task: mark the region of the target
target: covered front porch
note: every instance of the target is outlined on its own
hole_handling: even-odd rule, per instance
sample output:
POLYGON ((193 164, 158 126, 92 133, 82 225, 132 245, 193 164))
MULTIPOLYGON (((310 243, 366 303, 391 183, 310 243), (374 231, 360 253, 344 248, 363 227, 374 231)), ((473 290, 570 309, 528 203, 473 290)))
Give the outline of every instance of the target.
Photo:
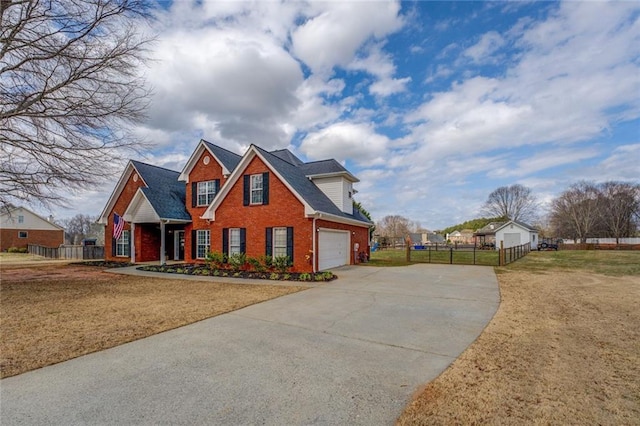
POLYGON ((131 263, 158 261, 162 266, 169 260, 177 261, 184 260, 185 251, 185 225, 191 222, 191 218, 179 200, 173 200, 170 194, 160 194, 147 188, 141 188, 134 196, 122 217, 130 224, 132 237, 131 248, 131 263))
POLYGON ((141 223, 131 222, 131 232, 133 239, 131 246, 131 263, 158 262, 163 265, 168 261, 183 261, 185 253, 185 223, 176 223, 162 220, 157 223, 141 223))

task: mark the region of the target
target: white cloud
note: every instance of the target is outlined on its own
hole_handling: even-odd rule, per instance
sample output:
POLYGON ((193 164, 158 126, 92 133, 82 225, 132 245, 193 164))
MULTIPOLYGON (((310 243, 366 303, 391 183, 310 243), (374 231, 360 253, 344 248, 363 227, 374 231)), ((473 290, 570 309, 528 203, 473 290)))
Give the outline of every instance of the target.
POLYGON ((505 45, 505 40, 500 34, 495 31, 490 31, 490 32, 483 34, 478 42, 474 45, 464 50, 462 54, 467 57, 471 58, 475 63, 490 62, 491 60, 491 56, 503 46, 505 45))
POLYGON ((369 165, 384 164, 384 157, 389 141, 387 137, 376 133, 372 125, 368 124, 341 122, 307 135, 300 146, 300 150, 311 159, 319 159, 334 158, 339 161, 350 159, 362 165, 369 165))
POLYGON ((291 36, 294 53, 316 73, 324 75, 331 74, 331 70, 336 66, 345 66, 351 62, 358 49, 366 42, 371 39, 380 39, 402 27, 402 20, 399 15, 400 2, 393 2, 339 2, 313 3, 312 7, 316 14, 302 25, 294 30, 291 36))

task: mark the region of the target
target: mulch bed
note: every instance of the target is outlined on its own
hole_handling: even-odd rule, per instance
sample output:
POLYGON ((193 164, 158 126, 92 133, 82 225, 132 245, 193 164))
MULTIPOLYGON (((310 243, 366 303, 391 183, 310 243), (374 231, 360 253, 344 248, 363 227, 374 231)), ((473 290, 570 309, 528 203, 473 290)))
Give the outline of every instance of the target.
POLYGON ((337 276, 330 272, 309 273, 266 271, 255 271, 224 269, 218 269, 200 264, 177 264, 164 266, 154 265, 139 266, 138 270, 153 272, 202 276, 208 276, 237 278, 271 280, 275 281, 324 282, 335 280, 337 276))

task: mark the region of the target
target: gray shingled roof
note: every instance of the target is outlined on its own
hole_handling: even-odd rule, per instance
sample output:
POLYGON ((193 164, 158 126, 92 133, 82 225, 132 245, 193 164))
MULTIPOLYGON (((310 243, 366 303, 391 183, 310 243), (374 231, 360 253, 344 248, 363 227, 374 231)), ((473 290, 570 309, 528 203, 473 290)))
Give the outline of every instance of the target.
POLYGON ((304 164, 305 163, 301 160, 290 151, 287 149, 280 149, 282 150, 277 150, 269 152, 271 153, 271 154, 276 156, 281 159, 290 163, 296 166, 299 166, 304 164))
POLYGON ((142 178, 148 187, 143 187, 142 191, 149 201, 154 209, 161 219, 185 220, 190 221, 191 217, 186 210, 185 200, 186 198, 186 188, 183 182, 178 181, 179 172, 174 171, 133 160, 131 162, 142 178))
POLYGON ((261 148, 254 145, 256 149, 265 159, 287 182, 314 210, 349 219, 361 221, 367 223, 373 223, 365 217, 355 208, 354 214, 347 214, 340 210, 312 181, 307 178, 308 172, 305 167, 308 163, 298 166, 284 160, 278 156, 266 151, 261 148))
POLYGON ((239 155, 218 146, 207 141, 203 140, 203 141, 210 150, 229 172, 232 172, 239 163, 242 157, 239 155))
POLYGON ((349 173, 343 166, 334 159, 328 159, 330 160, 325 160, 306 163, 301 166, 307 175, 315 175, 333 173, 349 173))

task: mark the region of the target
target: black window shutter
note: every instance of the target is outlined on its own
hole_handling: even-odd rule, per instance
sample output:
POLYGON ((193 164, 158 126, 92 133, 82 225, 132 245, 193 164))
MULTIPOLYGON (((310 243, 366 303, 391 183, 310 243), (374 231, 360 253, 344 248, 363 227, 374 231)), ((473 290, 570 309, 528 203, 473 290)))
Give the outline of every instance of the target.
POLYGON ((263 184, 263 200, 262 204, 264 205, 268 205, 269 203, 269 174, 268 172, 264 172, 262 176, 263 184))
POLYGON ((246 228, 240 228, 240 252, 242 253, 246 253, 246 228))
POLYGON ((222 233, 222 237, 223 237, 222 241, 222 245, 223 245, 222 251, 226 258, 227 255, 228 257, 229 251, 228 245, 229 239, 229 228, 223 228, 222 233))
POLYGON ((116 239, 114 238, 112 238, 112 256, 115 257, 116 255, 116 239))
POLYGON ((293 263, 294 258, 293 253, 293 227, 287 227, 287 256, 288 256, 291 263, 293 263))
POLYGON ((214 196, 219 192, 220 184, 220 179, 215 179, 214 182, 214 196))
POLYGON ((266 240, 265 248, 265 252, 266 256, 271 257, 272 255, 272 240, 273 228, 266 228, 266 235, 265 242, 266 240))
POLYGON ((244 186, 243 201, 243 205, 247 207, 250 203, 250 175, 244 175, 244 186))
POLYGON ((191 234, 191 256, 192 260, 197 258, 197 231, 192 229, 191 234))
POLYGON ((192 182, 191 188, 192 192, 192 207, 196 207, 197 205, 197 182, 192 182))

